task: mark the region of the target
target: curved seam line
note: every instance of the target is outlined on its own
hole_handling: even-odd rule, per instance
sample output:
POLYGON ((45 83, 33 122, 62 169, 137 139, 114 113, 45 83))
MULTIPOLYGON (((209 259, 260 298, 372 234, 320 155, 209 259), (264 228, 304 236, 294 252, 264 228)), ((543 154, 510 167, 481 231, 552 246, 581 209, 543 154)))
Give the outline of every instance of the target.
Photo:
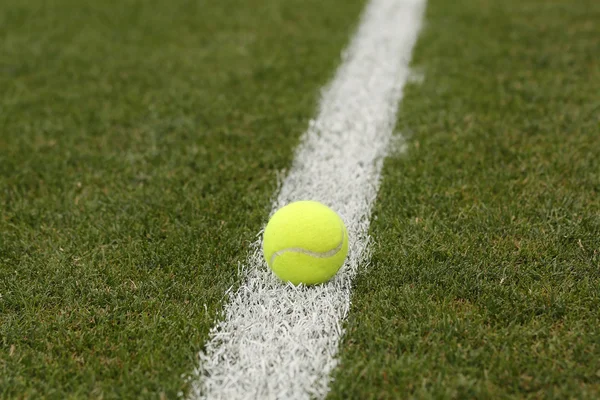
POLYGON ((342 248, 344 243, 345 235, 345 229, 342 222, 341 224, 342 232, 342 236, 340 244, 333 249, 329 250, 325 252, 315 252, 311 251, 301 248, 288 248, 280 250, 274 253, 271 257, 270 261, 270 265, 274 265, 274 261, 276 257, 284 253, 289 252, 294 252, 303 254, 318 258, 327 258, 333 256, 339 252, 342 248))

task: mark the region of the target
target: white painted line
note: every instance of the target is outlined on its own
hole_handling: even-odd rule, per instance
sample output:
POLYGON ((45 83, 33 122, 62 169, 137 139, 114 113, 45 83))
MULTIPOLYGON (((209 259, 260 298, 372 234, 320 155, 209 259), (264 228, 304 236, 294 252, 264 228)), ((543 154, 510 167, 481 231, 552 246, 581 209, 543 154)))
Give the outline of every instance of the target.
POLYGON ((364 266, 369 262, 369 227, 371 211, 379 186, 382 163, 387 153, 396 120, 396 114, 403 87, 410 75, 408 65, 421 23, 425 0, 372 0, 364 11, 360 25, 333 80, 323 93, 318 116, 310 124, 296 153, 292 167, 273 206, 273 211, 290 202, 303 199, 320 201, 337 211, 345 221, 351 241, 349 257, 343 268, 329 284, 306 288, 298 288, 281 284, 265 264, 258 241, 244 268, 246 282, 231 295, 222 319, 212 330, 205 351, 200 354, 200 363, 190 396, 194 399, 295 399, 324 398, 329 389, 330 374, 337 364, 336 355, 350 305, 351 284, 359 265, 364 266))

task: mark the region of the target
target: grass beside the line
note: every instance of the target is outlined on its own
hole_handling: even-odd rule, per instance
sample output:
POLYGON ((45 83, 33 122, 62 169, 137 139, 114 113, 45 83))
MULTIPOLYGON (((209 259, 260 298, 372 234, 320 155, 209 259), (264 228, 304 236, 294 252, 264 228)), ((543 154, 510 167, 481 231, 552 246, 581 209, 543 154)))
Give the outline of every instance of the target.
POLYGON ((428 3, 426 25, 416 49, 414 65, 426 75, 423 83, 408 86, 401 108, 397 130, 409 135, 406 154, 397 154, 386 161, 372 231, 376 242, 371 266, 358 277, 331 398, 600 398, 600 101, 600 65, 597 58, 600 53, 600 4, 592 1, 575 2, 462 0, 455 2, 433 0, 428 3))
POLYGON ((172 398, 186 389, 183 377, 197 366, 196 356, 221 307, 227 288, 236 284, 238 263, 246 258, 247 250, 268 214, 279 171, 288 166, 297 140, 316 110, 320 87, 330 79, 363 5, 363 0, 322 2, 314 0, 188 1, 76 1, 8 0, 0 12, 0 290, 0 398, 172 398))

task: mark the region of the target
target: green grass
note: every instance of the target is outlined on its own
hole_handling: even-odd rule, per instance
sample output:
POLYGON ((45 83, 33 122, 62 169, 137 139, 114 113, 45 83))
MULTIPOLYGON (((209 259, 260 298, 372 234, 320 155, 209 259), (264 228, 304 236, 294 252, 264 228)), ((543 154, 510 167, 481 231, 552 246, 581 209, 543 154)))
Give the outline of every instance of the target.
MULTIPOLYGON (((225 291, 237 282, 237 270, 268 213, 278 173, 289 165, 294 146, 316 109, 319 91, 335 70, 364 0, 139 1, 7 0, 0 11, 0 375, 0 398, 173 398, 187 387, 183 375, 193 372, 199 351, 222 305, 225 291)), ((424 82, 407 86, 397 126, 408 137, 408 152, 387 159, 372 228, 376 244, 371 267, 359 275, 330 398, 600 398, 600 70, 600 6, 596 1, 536 0, 431 0, 413 64, 426 75, 424 82)))
POLYGON ((398 121, 399 130, 410 134, 407 152, 387 159, 371 232, 377 241, 372 266, 358 276, 351 313, 330 398, 600 398, 600 82, 600 24, 600 3, 593 1, 512 0, 501 2, 481 0, 430 0, 424 29, 418 43, 413 64, 425 73, 425 82, 407 87, 398 121))
POLYGON ((222 304, 225 291, 237 282, 237 268, 267 215, 279 171, 289 165, 294 146, 315 111, 319 90, 333 73, 362 7, 363 1, 272 0, 142 1, 8 0, 0 9, 0 308, 0 398, 172 398, 187 388, 181 375, 193 372, 197 356, 222 304))

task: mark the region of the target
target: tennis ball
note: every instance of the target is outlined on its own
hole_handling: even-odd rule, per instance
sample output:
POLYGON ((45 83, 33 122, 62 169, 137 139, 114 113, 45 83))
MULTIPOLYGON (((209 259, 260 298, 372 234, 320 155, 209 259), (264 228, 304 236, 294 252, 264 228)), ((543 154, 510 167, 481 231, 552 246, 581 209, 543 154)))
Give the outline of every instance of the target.
POLYGON ((335 275, 343 264, 348 252, 348 236, 346 228, 341 218, 332 210, 326 206, 316 201, 297 201, 280 208, 272 217, 265 228, 263 239, 263 252, 268 265, 281 280, 290 282, 295 285, 302 283, 306 285, 316 284, 325 282, 335 275))

